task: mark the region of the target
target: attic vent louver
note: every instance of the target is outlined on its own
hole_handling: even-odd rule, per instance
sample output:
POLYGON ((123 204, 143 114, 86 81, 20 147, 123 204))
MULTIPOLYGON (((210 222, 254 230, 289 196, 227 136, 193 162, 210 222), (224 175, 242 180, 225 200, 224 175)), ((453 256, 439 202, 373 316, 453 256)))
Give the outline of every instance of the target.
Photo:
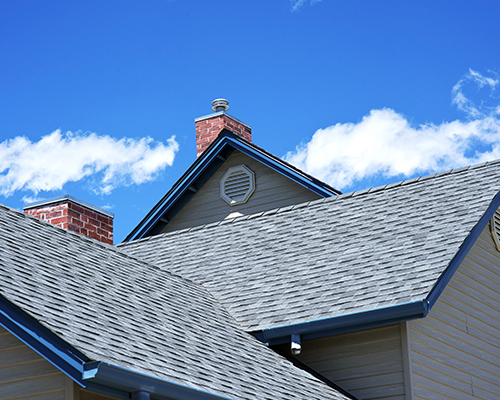
POLYGON ((493 240, 498 251, 500 251, 500 211, 497 209, 494 214, 490 221, 490 227, 493 240))
POLYGON ((244 165, 240 165, 238 166, 230 167, 222 177, 220 183, 220 197, 232 206, 246 203, 255 190, 255 177, 253 172, 249 168, 244 165))

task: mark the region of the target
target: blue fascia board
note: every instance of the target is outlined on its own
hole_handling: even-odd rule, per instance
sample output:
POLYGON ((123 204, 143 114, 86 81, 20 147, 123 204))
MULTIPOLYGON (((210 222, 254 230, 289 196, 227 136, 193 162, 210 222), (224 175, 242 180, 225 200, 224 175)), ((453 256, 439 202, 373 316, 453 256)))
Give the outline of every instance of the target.
POLYGON ((229 398, 221 396, 173 382, 154 377, 124 368, 101 362, 92 362, 85 365, 85 370, 83 376, 90 386, 92 384, 98 387, 112 387, 124 392, 145 391, 151 394, 151 399, 164 400, 230 400, 229 398))
POLYGON ((307 177, 280 163, 254 148, 241 141, 226 136, 223 140, 227 140, 232 146, 276 171, 286 176, 301 185, 309 189, 322 197, 330 197, 339 193, 332 193, 332 191, 326 189, 320 185, 315 183, 309 179, 307 177))
POLYGON ((228 133, 223 133, 199 158, 175 186, 171 192, 155 206, 149 216, 144 219, 123 241, 127 242, 140 239, 146 236, 152 227, 159 221, 162 216, 182 195, 188 188, 207 168, 217 156, 228 146, 237 149, 290 179, 314 192, 322 197, 330 197, 338 193, 333 192, 316 183, 310 179, 285 165, 280 163, 253 147, 238 139, 236 135, 228 133))
POLYGON ((167 197, 163 199, 155 206, 151 215, 147 219, 142 221, 125 239, 124 242, 136 240, 143 238, 155 224, 159 221, 162 216, 183 194, 188 188, 207 168, 214 159, 227 144, 221 142, 214 146, 206 150, 200 157, 199 161, 195 163, 194 167, 185 174, 167 197))
POLYGON ((253 333, 258 339, 270 345, 276 345, 290 342, 291 334, 300 334, 303 341, 374 327, 379 326, 386 325, 407 320, 425 317, 430 309, 427 300, 421 300, 412 302, 338 316, 278 327, 264 329, 260 331, 253 333))
POLYGON ((86 360, 85 356, 42 325, 34 318, 30 316, 20 308, 12 303, 0 294, 0 324, 6 329, 32 349, 75 381, 82 386, 86 386, 82 380, 83 366, 86 360))
POLYGON ((500 191, 493 199, 485 212, 461 245, 458 251, 454 256, 444 271, 440 276, 425 299, 429 302, 431 309, 453 276, 456 271, 472 248, 494 214, 496 210, 500 207, 500 191))

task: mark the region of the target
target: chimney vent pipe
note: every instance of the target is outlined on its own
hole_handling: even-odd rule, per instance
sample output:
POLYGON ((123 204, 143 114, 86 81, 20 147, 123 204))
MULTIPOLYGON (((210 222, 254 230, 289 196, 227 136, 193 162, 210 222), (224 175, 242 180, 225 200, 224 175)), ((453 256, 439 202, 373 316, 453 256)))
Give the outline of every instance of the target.
POLYGON ((212 110, 215 112, 219 112, 223 111, 224 112, 228 110, 229 110, 228 101, 228 100, 221 98, 217 99, 216 99, 211 103, 212 105, 212 110))

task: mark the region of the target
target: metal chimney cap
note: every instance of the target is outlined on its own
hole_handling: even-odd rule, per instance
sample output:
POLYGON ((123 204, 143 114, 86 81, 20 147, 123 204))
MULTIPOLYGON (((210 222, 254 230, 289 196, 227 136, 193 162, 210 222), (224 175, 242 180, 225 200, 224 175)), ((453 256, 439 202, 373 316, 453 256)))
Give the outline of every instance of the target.
POLYGON ((215 112, 226 111, 229 109, 228 102, 229 104, 228 100, 221 98, 217 99, 216 99, 211 103, 212 105, 212 110, 215 112))

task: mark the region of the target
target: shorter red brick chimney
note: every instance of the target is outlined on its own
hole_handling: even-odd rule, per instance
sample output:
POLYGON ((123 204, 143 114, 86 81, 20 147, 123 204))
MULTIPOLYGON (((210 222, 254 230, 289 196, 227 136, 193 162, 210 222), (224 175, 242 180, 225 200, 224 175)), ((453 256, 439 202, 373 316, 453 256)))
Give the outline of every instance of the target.
POLYGON ((222 130, 226 129, 243 138, 251 142, 251 127, 248 125, 240 121, 226 112, 229 108, 227 99, 217 99, 212 102, 212 109, 215 113, 195 119, 197 150, 197 157, 199 157, 210 145, 217 137, 222 130))
POLYGON ((39 219, 73 232, 95 239, 108 244, 113 244, 113 222, 114 214, 68 195, 58 197, 31 203, 23 205, 24 213, 31 215, 39 219))

